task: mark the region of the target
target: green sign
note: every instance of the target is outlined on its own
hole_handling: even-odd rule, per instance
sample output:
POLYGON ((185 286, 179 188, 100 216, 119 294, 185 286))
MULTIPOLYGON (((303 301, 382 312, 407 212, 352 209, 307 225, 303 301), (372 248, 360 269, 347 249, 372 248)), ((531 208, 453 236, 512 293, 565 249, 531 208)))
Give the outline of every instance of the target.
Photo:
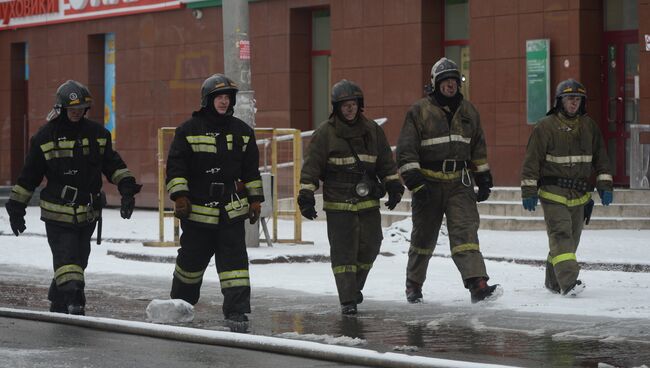
POLYGON ((526 71, 527 81, 526 85, 527 91, 527 124, 535 124, 540 118, 544 117, 550 108, 550 39, 539 39, 537 40, 526 40, 526 71))

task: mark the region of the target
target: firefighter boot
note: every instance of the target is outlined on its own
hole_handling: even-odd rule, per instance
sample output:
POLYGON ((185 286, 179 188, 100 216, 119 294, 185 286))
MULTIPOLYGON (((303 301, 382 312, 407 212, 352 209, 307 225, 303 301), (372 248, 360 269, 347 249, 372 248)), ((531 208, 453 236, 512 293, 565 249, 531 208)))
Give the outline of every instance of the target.
POLYGON ((585 290, 585 284, 580 280, 576 280, 576 282, 571 286, 565 290, 561 291, 563 296, 574 297, 581 293, 585 290))
POLYGON ((357 303, 355 302, 349 302, 341 304, 341 313, 344 315, 356 315, 357 313, 357 303))
POLYGON ((246 314, 238 312, 231 312, 226 316, 225 321, 226 326, 230 329, 231 332, 235 332, 242 333, 248 332, 249 324, 249 320, 246 314))
POLYGON ((412 304, 417 303, 422 303, 423 299, 422 289, 422 285, 408 279, 406 281, 406 290, 405 290, 407 301, 412 304))
POLYGON ((491 301, 501 296, 503 291, 499 284, 496 284, 491 286, 487 284, 487 279, 482 277, 480 278, 475 278, 471 280, 470 284, 471 302, 476 303, 485 300, 491 301))
POLYGON ((360 304, 362 303, 364 299, 363 295, 361 291, 358 291, 356 299, 356 304, 360 304))

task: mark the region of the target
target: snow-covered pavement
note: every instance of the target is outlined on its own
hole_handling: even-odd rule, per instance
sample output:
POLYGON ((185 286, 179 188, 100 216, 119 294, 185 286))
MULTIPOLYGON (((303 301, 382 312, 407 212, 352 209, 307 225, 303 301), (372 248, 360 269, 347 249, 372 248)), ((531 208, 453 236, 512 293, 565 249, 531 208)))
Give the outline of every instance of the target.
MULTIPOLYGON (((513 262, 488 260, 486 264, 492 282, 501 284, 505 292, 499 300, 485 304, 485 308, 499 310, 503 309, 521 312, 628 318, 650 319, 650 273, 597 270, 583 270, 580 277, 587 286, 586 291, 574 299, 551 294, 543 287, 544 271, 543 267, 520 264, 513 262)), ((155 276, 170 278, 174 267, 173 263, 144 262, 121 259, 109 254, 115 252, 174 258, 177 248, 162 248, 144 247, 140 241, 158 239, 158 217, 156 211, 136 210, 131 220, 122 220, 117 209, 106 209, 104 215, 103 244, 93 246, 87 273, 112 273, 155 276), (131 239, 127 242, 113 241, 109 239, 131 239)), ((579 262, 650 265, 650 230, 591 230, 586 226, 577 254, 579 262)), ((364 293, 365 299, 404 301, 404 280, 411 220, 406 220, 386 229, 382 252, 371 271, 364 293)), ((325 295, 336 295, 336 289, 329 262, 259 264, 253 261, 250 268, 252 287, 273 287, 325 295)), ((45 234, 44 224, 39 220, 39 208, 29 207, 26 219, 27 232, 16 238, 11 232, 6 211, 0 211, 0 267, 4 264, 32 266, 51 273, 51 257, 45 234)), ((459 274, 450 258, 447 237, 441 234, 435 254, 430 263, 427 281, 423 289, 425 301, 449 307, 468 307, 470 294, 463 288, 459 274)), ((479 231, 481 249, 486 258, 499 258, 543 261, 548 253, 547 238, 545 231, 521 232, 479 231)), ((276 244, 272 247, 248 248, 251 261, 288 256, 305 256, 330 255, 325 222, 304 221, 303 226, 303 239, 313 241, 314 245, 298 245, 276 244)), ((292 238, 293 222, 280 220, 278 224, 280 238, 292 238)), ((205 279, 217 282, 216 272, 205 273, 205 279)), ((171 239, 171 220, 167 221, 167 239, 171 239)))

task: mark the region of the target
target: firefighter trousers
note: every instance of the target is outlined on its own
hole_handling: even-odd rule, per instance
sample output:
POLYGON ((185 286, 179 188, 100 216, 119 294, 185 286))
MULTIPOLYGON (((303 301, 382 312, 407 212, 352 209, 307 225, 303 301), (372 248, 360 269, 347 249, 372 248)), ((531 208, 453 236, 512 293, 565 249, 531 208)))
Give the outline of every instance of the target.
POLYGON ((563 204, 556 203, 542 200, 541 203, 543 209, 549 242, 549 252, 546 265, 546 270, 545 285, 548 289, 556 292, 560 292, 574 285, 578 277, 580 269, 576 256, 576 252, 580 239, 583 227, 584 215, 583 205, 569 207, 563 204))
POLYGON ((222 308, 225 318, 234 313, 250 313, 250 285, 248 267, 248 259, 245 241, 245 230, 243 220, 235 223, 221 224, 216 227, 206 227, 195 224, 190 221, 183 221, 180 242, 170 295, 172 299, 182 299, 193 305, 198 302, 204 273, 212 257, 214 256, 222 293, 224 298, 222 308))
POLYGON ((412 218, 413 226, 411 236, 411 245, 408 252, 407 279, 422 285, 426 279, 428 265, 435 249, 444 214, 446 218, 452 260, 459 271, 465 287, 469 287, 468 281, 473 278, 480 277, 488 278, 483 257, 480 251, 477 231, 479 227, 480 221, 476 203, 476 195, 472 187, 467 187, 459 181, 452 182, 428 182, 429 200, 422 204, 416 196, 412 201, 412 218))
POLYGON ((337 287, 339 298, 341 304, 355 301, 359 292, 363 289, 368 275, 379 252, 383 236, 381 226, 381 217, 379 208, 359 212, 345 211, 336 212, 332 211, 327 211, 327 227, 330 246, 331 264, 337 287))
POLYGON ((46 232, 53 259, 54 276, 49 289, 48 298, 52 304, 49 311, 67 313, 67 305, 74 305, 85 306, 86 301, 84 290, 85 286, 84 271, 87 266, 91 248, 90 243, 91 237, 95 229, 96 221, 83 226, 62 225, 52 222, 45 222, 46 232))

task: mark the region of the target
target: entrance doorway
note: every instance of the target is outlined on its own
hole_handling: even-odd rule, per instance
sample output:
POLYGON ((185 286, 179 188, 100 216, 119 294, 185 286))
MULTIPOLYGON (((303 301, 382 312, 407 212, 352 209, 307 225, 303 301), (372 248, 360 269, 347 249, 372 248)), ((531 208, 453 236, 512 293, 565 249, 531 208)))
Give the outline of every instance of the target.
POLYGON ((607 148, 614 177, 614 184, 620 186, 629 186, 629 172, 630 164, 628 159, 630 148, 630 124, 637 124, 639 115, 639 47, 637 30, 604 32, 604 53, 606 62, 603 66, 604 84, 603 89, 603 118, 601 122, 601 127, 607 148))
POLYGON ((11 45, 10 56, 11 60, 10 65, 11 70, 10 117, 10 174, 11 184, 15 183, 22 169, 28 146, 29 134, 28 113, 28 81, 29 71, 27 61, 27 43, 14 43, 11 45))

